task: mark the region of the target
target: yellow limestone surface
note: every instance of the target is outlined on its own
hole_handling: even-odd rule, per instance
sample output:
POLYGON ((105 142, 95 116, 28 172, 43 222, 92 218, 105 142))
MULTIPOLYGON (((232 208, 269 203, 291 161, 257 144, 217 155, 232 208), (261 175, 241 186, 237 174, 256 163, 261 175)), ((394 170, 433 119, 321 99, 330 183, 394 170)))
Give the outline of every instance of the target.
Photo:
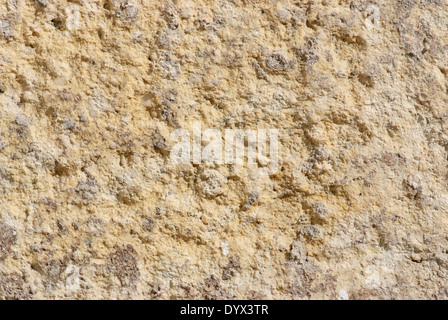
POLYGON ((137 0, 0 0, 0 299, 321 299, 448 299, 448 171, 448 7, 445 0, 306 0, 302 1, 210 0, 149 1, 137 0), (175 165, 170 160, 171 132, 178 127, 191 131, 196 120, 206 129, 279 129, 279 171, 269 176, 260 175, 257 166, 189 164, 175 165))

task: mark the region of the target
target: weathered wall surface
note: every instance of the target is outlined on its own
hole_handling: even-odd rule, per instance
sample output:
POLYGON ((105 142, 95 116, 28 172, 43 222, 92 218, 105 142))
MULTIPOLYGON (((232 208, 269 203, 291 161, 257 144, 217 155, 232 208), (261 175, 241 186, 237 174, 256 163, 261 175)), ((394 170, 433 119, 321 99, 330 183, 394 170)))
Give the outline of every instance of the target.
POLYGON ((447 298, 448 256, 448 103, 448 7, 445 0, 317 0, 313 1, 189 0, 169 1, 117 0, 0 0, 0 299, 76 298, 159 299, 203 298, 332 299, 447 298), (171 132, 176 128, 190 129, 193 121, 201 121, 204 127, 221 129, 275 128, 279 130, 280 168, 276 174, 263 176, 252 166, 173 164, 169 157, 171 132))

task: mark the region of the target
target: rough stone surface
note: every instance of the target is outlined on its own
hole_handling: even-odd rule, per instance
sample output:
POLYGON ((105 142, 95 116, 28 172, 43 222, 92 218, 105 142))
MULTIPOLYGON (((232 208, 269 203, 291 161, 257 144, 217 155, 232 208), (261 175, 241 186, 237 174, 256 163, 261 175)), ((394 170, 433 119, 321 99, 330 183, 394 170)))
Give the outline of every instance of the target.
POLYGON ((448 299, 448 250, 448 6, 446 0, 307 0, 303 1, 207 0, 149 1, 133 0, 0 0, 0 299, 143 299, 418 299, 448 299), (219 129, 278 128, 281 158, 278 172, 269 176, 258 175, 252 166, 212 165, 176 165, 169 161, 170 133, 176 128, 191 129, 192 121, 201 121, 203 127, 219 129))

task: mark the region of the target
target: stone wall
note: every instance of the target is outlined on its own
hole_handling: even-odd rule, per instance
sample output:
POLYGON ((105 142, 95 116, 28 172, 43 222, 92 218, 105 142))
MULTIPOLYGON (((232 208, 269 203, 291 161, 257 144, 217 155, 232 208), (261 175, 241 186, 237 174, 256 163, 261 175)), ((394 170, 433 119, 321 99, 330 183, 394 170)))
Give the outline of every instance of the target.
POLYGON ((194 0, 162 1, 127 0, 0 0, 0 298, 5 299, 215 299, 448 299, 448 159, 448 6, 445 0, 303 0, 194 0), (248 165, 190 163, 178 165, 170 161, 171 133, 176 129, 192 130, 192 124, 199 121, 205 129, 277 129, 279 133, 279 169, 271 175, 259 174, 263 163, 248 165))

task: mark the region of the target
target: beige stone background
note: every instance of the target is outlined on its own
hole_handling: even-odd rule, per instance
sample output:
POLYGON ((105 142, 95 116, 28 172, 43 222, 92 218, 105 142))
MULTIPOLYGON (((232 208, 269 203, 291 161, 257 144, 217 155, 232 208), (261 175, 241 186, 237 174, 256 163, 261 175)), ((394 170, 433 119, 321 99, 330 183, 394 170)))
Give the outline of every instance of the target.
POLYGON ((448 299, 448 94, 448 6, 445 0, 306 0, 302 1, 210 0, 149 1, 137 0, 0 0, 0 299, 356 299, 448 299), (280 141, 280 167, 276 175, 260 176, 256 167, 224 165, 174 165, 169 161, 170 133, 176 128, 190 129, 193 121, 201 121, 205 128, 230 129, 278 128, 280 141))

